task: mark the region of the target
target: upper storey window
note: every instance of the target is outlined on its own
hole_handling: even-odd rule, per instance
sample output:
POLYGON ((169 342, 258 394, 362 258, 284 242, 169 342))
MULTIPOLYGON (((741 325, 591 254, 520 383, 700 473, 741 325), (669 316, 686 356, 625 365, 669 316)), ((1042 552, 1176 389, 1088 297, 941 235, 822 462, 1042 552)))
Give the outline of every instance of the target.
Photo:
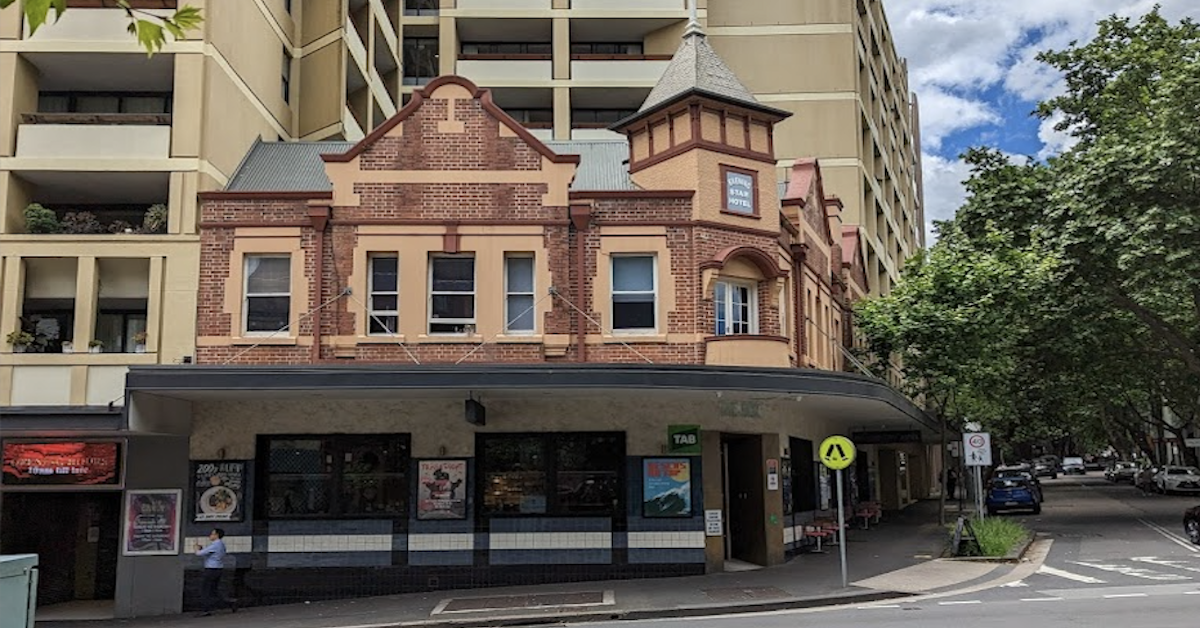
POLYGON ((653 332, 656 328, 656 313, 657 283, 655 257, 651 255, 624 255, 612 257, 612 327, 614 331, 633 332, 653 332))

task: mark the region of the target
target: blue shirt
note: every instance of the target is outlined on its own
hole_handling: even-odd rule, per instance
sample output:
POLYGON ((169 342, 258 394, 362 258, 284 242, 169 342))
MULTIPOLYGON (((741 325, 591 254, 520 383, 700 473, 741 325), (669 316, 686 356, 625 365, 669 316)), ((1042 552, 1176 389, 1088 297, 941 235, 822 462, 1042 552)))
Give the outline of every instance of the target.
POLYGON ((196 555, 204 557, 204 568, 209 569, 224 569, 224 561, 227 551, 224 543, 222 539, 217 539, 207 546, 197 551, 196 555))

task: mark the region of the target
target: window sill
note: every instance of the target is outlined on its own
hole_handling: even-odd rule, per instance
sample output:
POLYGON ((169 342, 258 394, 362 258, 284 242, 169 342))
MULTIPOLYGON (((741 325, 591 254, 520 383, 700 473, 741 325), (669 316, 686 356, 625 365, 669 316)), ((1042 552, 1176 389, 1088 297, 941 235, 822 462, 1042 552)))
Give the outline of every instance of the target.
POLYGON ((233 337, 231 344, 234 346, 251 346, 258 345, 281 346, 294 346, 298 344, 298 340, 296 337, 284 336, 266 336, 260 337, 247 336, 243 337, 233 337))
POLYGON ((356 339, 356 344, 363 345, 378 345, 401 344, 406 341, 405 336, 401 335, 388 336, 374 335, 368 336, 358 336, 356 339))
POLYGON ((734 211, 726 209, 723 209, 719 212, 723 215, 726 215, 759 220, 761 219, 761 215, 757 212, 751 213, 734 211))
POLYGON ((417 337, 417 342, 422 343, 439 344, 478 344, 485 341, 484 337, 480 335, 459 335, 447 334, 443 335, 439 334, 422 334, 417 337))
POLYGON ((636 344, 643 343, 647 344, 664 343, 668 342, 668 337, 666 334, 648 333, 643 334, 637 333, 615 333, 603 335, 603 340, 604 344, 636 344))

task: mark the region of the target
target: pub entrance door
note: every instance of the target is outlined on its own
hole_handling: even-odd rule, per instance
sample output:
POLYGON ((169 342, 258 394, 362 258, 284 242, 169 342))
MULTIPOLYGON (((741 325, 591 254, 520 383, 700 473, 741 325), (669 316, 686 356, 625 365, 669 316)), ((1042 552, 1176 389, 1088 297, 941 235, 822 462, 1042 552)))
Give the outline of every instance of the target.
POLYGON ((105 600, 114 599, 120 531, 121 491, 64 492, 50 491, 9 492, 0 495, 0 554, 38 554, 39 561, 38 605, 43 606, 79 600, 105 600))

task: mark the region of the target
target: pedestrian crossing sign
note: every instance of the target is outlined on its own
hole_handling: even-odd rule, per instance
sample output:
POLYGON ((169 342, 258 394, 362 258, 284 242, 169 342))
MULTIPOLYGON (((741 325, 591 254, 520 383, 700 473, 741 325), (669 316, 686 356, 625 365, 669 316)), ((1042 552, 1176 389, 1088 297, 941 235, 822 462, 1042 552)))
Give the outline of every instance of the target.
POLYGON ((844 436, 836 435, 824 440, 820 445, 819 452, 822 462, 829 468, 835 470, 841 470, 850 466, 855 461, 856 450, 852 441, 844 436))

